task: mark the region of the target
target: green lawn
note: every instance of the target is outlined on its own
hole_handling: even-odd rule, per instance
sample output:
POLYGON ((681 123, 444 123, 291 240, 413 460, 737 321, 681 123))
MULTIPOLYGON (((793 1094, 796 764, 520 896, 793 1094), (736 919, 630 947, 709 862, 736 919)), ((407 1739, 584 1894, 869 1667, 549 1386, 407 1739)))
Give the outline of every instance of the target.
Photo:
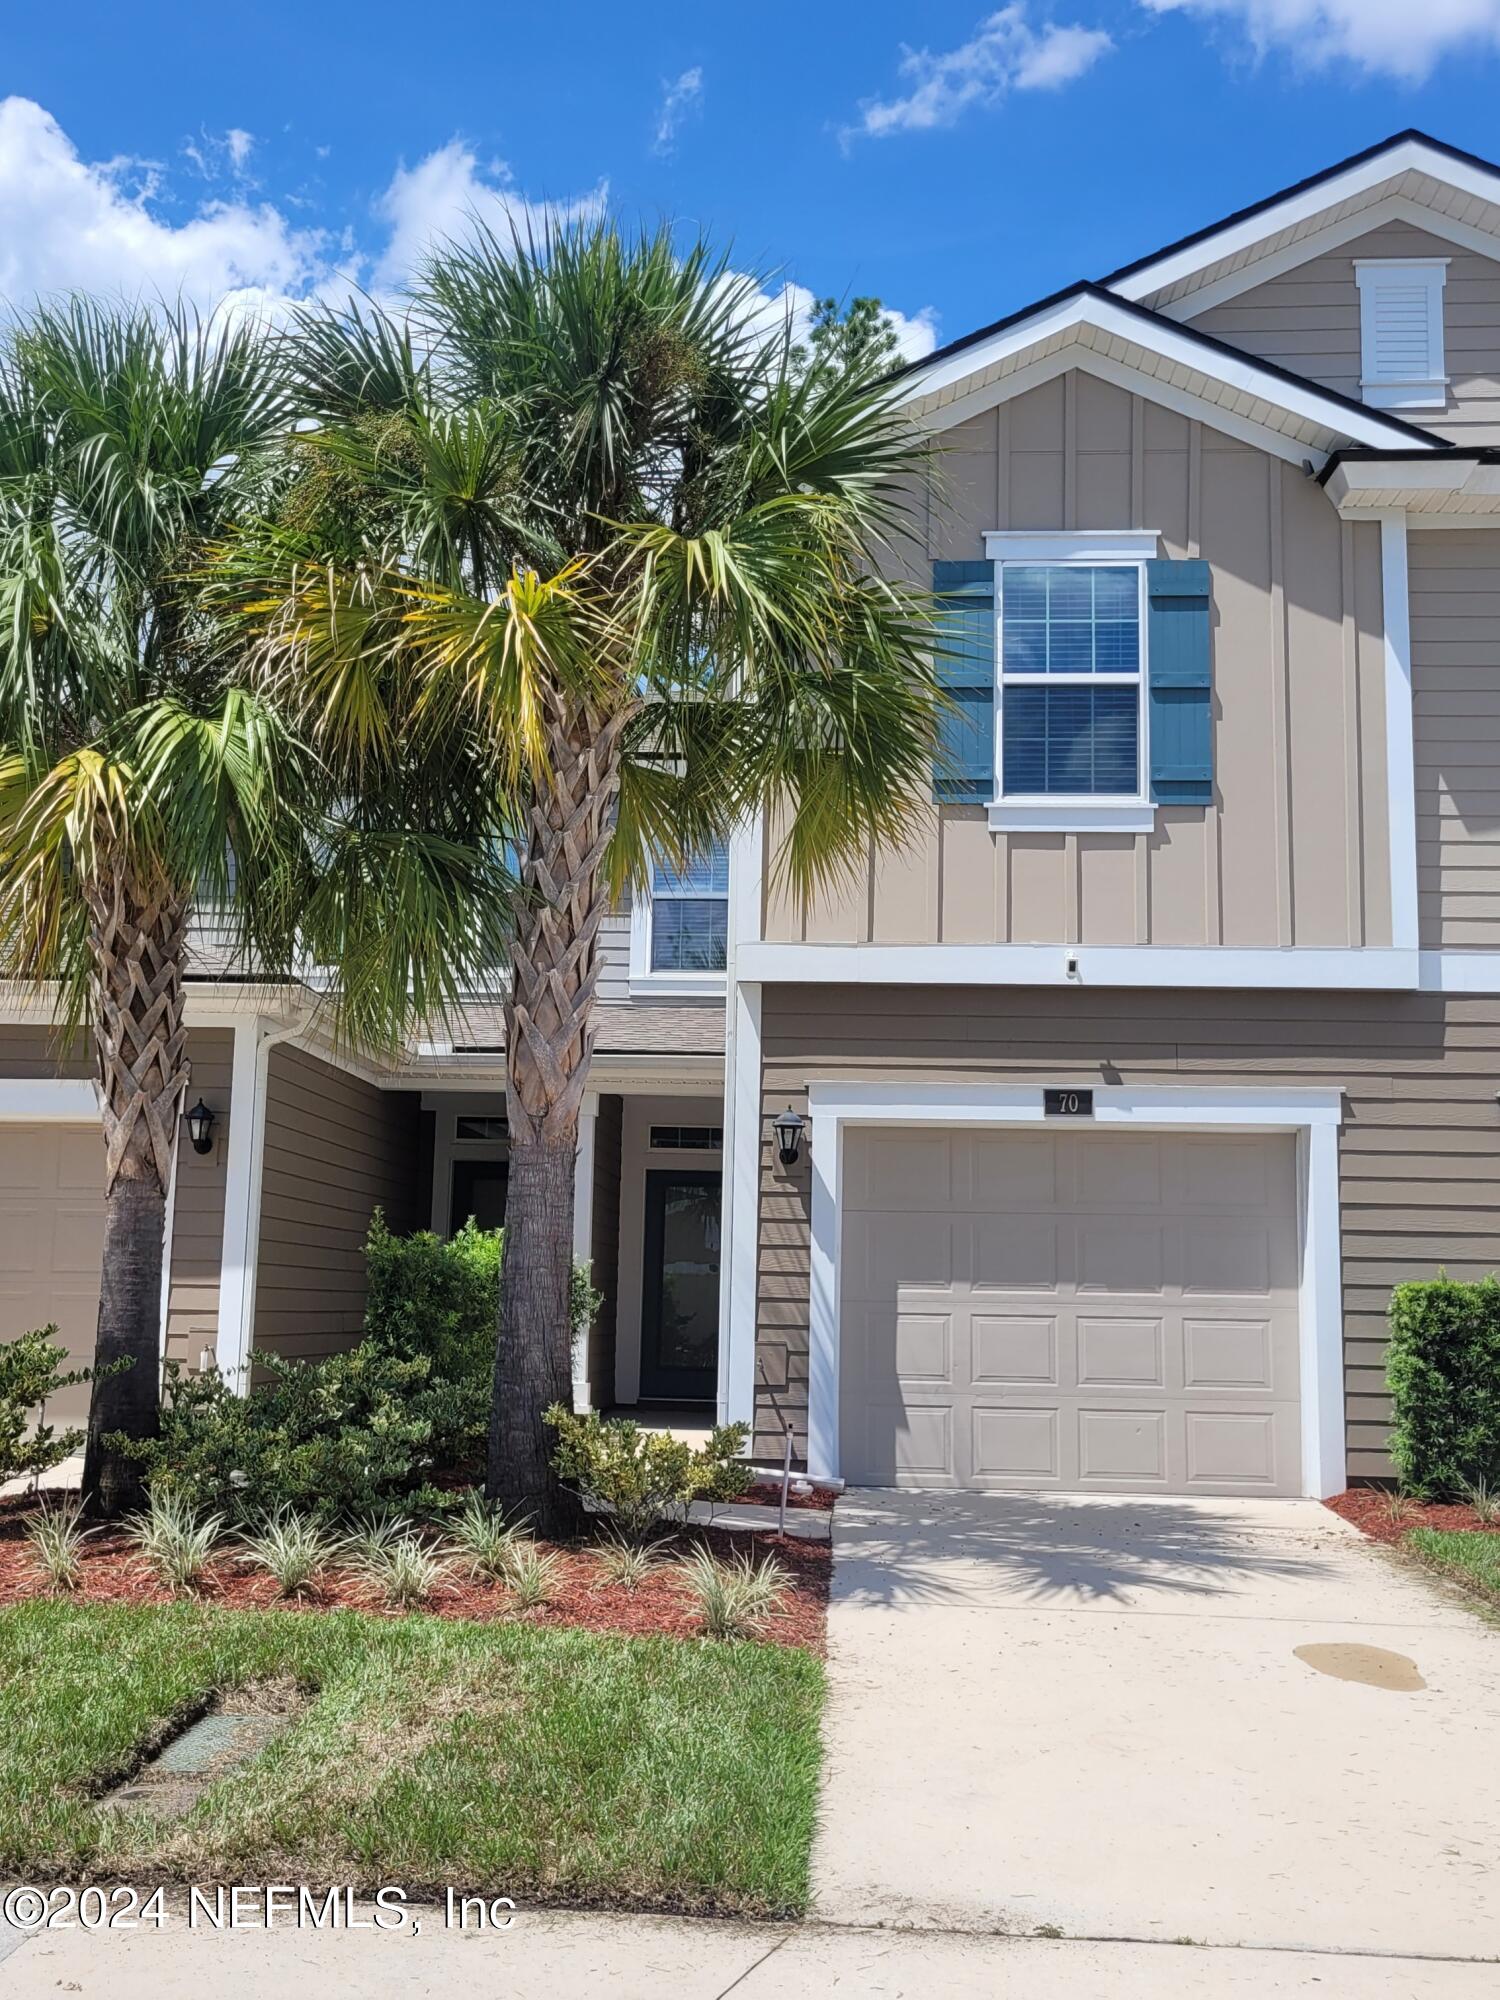
POLYGON ((1500 1607, 1500 1534, 1418 1528, 1410 1531, 1403 1539, 1403 1544, 1424 1562, 1500 1607))
POLYGON ((110 1875, 123 1880, 275 1881, 402 1885, 412 1892, 454 1888, 524 1899, 768 1915, 804 1909, 818 1770, 823 1668, 806 1652, 779 1646, 626 1639, 574 1630, 339 1613, 217 1612, 191 1604, 145 1608, 42 1600, 0 1612, 0 1877, 110 1875), (201 1703, 207 1691, 288 1677, 315 1693, 310 1705, 261 1757, 215 1783, 182 1820, 164 1822, 142 1808, 101 1810, 89 1796, 105 1775, 124 1772, 165 1719, 201 1703))

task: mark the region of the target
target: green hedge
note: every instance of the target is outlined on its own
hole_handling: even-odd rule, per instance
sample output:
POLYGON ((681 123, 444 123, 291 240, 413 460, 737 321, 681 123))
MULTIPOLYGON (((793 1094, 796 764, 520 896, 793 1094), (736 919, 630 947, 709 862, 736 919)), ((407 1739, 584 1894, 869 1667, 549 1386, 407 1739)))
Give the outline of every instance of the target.
POLYGON ((1416 1492, 1434 1497, 1462 1495, 1466 1487, 1482 1480, 1493 1486, 1500 1482, 1500 1280, 1492 1275, 1476 1282, 1456 1282, 1441 1274, 1435 1280, 1401 1285, 1391 1294, 1387 1380, 1395 1403, 1391 1454, 1404 1481, 1416 1492))

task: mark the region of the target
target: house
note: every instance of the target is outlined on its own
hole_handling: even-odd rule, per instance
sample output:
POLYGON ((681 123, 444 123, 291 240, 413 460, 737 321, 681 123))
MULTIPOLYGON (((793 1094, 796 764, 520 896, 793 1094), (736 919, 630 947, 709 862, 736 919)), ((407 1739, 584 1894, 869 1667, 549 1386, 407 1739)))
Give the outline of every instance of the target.
MULTIPOLYGON (((1323 1494, 1385 1472, 1384 1305, 1400 1279, 1489 1271, 1500 1240, 1500 168, 1409 132, 1114 272, 1012 313, 906 371, 901 394, 944 451, 907 574, 944 597, 951 708, 923 831, 806 913, 775 893, 768 829, 757 825, 612 920, 577 1172, 577 1241, 607 1302, 576 1363, 579 1404, 674 1407, 752 1422, 757 1456, 779 1458, 784 1424, 813 1474, 861 1483, 1158 1493, 1323 1494)), ((217 1117, 206 1155, 181 1147, 162 1317, 167 1352, 236 1368, 256 1349, 311 1356, 355 1337, 362 1304, 359 1244, 376 1201, 398 1226, 501 1214, 506 1152, 498 1019, 477 1007, 467 1032, 387 1070, 352 1066, 320 1041, 310 995, 240 991, 204 971, 190 999, 194 1088, 217 1117)), ((11 1326, 56 1317, 86 1347, 97 1283, 97 1134, 81 1068, 59 1074, 41 1018, 17 1001, 0 1027, 0 1307, 11 1326)))

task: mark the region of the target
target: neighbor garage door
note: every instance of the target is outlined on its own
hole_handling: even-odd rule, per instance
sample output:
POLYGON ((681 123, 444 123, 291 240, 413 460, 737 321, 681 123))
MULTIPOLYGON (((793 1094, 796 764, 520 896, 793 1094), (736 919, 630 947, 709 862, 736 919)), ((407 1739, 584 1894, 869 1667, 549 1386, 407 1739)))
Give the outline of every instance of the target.
MULTIPOLYGON (((97 1322, 103 1235, 103 1155, 98 1125, 26 1125, 0 1122, 0 1339, 55 1322, 74 1366, 86 1366, 93 1353, 97 1322)), ((48 1406, 48 1420, 74 1420, 87 1413, 88 1387, 77 1385, 48 1406)))
POLYGON ((840 1302, 841 1470, 850 1482, 940 1488, 1050 1487, 1071 1490, 1294 1494, 1300 1490, 1295 1146, 1292 1137, 1122 1135, 1093 1129, 1023 1133, 857 1130, 847 1133, 840 1302))

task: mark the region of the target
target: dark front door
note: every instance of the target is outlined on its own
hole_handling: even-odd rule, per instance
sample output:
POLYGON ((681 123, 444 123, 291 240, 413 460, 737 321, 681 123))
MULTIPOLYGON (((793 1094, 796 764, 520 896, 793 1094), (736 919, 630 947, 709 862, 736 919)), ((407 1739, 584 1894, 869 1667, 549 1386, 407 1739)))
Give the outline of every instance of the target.
POLYGON ((504 1226, 509 1165, 503 1161, 454 1160, 452 1171, 452 1201, 449 1233, 457 1233, 471 1216, 483 1230, 492 1230, 504 1226))
POLYGON ((640 1396, 644 1400, 710 1401, 716 1394, 719 1303, 721 1180, 720 1173, 655 1170, 646 1172, 645 1251, 640 1396))

